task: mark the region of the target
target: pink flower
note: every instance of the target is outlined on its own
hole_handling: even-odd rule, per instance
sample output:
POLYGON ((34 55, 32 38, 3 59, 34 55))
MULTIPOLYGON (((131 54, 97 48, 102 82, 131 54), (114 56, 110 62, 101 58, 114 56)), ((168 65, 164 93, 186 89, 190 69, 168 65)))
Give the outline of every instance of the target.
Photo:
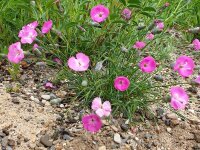
POLYGON ((62 65, 62 61, 58 58, 54 58, 53 61, 60 65, 62 65))
POLYGON ((164 28, 164 23, 160 21, 156 21, 156 26, 159 30, 163 30, 164 28))
POLYGON ((146 35, 146 39, 151 40, 155 39, 154 38, 154 34, 150 33, 146 35))
POLYGON ((21 43, 19 42, 17 42, 9 46, 8 59, 10 62, 17 64, 24 58, 24 54, 22 49, 21 48, 21 43))
POLYGON ((35 29, 38 25, 38 21, 34 21, 34 22, 28 24, 27 26, 28 26, 33 29, 35 29))
POLYGON ((167 7, 170 5, 169 1, 168 3, 167 1, 164 6, 167 7))
POLYGON ((91 114, 83 116, 82 121, 82 122, 84 129, 92 133, 98 132, 101 128, 102 126, 102 122, 99 116, 95 114, 91 114))
POLYGON ((31 44, 35 39, 37 37, 37 33, 35 29, 33 29, 32 25, 31 27, 27 25, 26 26, 25 25, 19 33, 18 36, 19 37, 21 38, 21 43, 23 44, 27 43, 31 44))
POLYGON ((56 87, 54 86, 53 85, 51 82, 46 82, 44 85, 45 88, 48 89, 52 89, 56 87))
POLYGON ((187 56, 182 55, 184 56, 181 56, 177 59, 175 64, 174 67, 174 71, 178 71, 179 74, 183 77, 190 77, 188 76, 192 75, 195 65, 193 59, 187 56))
POLYGON ((173 107, 175 110, 184 109, 186 104, 188 103, 189 99, 188 95, 187 94, 184 89, 180 87, 174 87, 176 86, 172 87, 170 90, 171 96, 171 100, 170 104, 172 108, 173 107))
POLYGON ((126 20, 130 20, 131 18, 132 13, 130 9, 126 8, 125 8, 122 12, 121 14, 122 18, 126 20))
POLYGON ((198 75, 194 81, 195 82, 199 84, 200 84, 200 75, 198 75))
POLYGON ((92 105, 93 106, 91 106, 93 110, 94 110, 99 117, 103 117, 104 116, 108 117, 110 115, 111 111, 111 105, 109 101, 106 101, 102 104, 101 98, 99 97, 97 97, 93 100, 92 105))
POLYGON ((90 12, 91 19, 95 22, 99 22, 98 23, 102 22, 108 17, 109 13, 109 9, 103 5, 98 5, 94 7, 93 7, 90 12))
POLYGON ((156 62, 154 58, 150 56, 146 57, 142 60, 141 60, 139 65, 141 70, 142 70, 142 72, 150 73, 154 71, 156 68, 156 62))
POLYGON ((38 44, 34 44, 33 46, 33 50, 34 52, 37 48, 38 50, 39 45, 38 47, 38 44))
POLYGON ((143 49, 146 45, 147 44, 141 41, 137 41, 134 45, 133 48, 139 49, 143 49))
POLYGON ((192 44, 193 44, 195 50, 198 51, 200 50, 200 41, 198 39, 194 39, 196 40, 193 40, 192 44))
POLYGON ((48 33, 51 29, 53 24, 52 20, 51 20, 44 22, 44 23, 42 27, 42 33, 44 34, 48 33))
POLYGON ((122 91, 123 91, 127 90, 130 85, 130 82, 128 78, 124 76, 118 76, 114 81, 114 86, 117 90, 122 91))
POLYGON ((88 56, 82 53, 77 53, 76 55, 76 59, 75 57, 70 57, 68 61, 68 64, 69 68, 70 68, 75 71, 85 71, 87 70, 89 66, 90 60, 88 56))

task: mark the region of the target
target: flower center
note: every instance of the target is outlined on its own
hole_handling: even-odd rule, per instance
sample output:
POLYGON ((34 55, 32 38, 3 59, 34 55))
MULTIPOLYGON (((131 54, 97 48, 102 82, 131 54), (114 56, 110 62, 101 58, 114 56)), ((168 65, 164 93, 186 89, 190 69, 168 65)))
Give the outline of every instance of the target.
POLYGON ((145 63, 144 66, 145 67, 149 66, 145 63))
POLYGON ((103 15, 103 13, 101 11, 99 14, 99 17, 102 17, 103 15))

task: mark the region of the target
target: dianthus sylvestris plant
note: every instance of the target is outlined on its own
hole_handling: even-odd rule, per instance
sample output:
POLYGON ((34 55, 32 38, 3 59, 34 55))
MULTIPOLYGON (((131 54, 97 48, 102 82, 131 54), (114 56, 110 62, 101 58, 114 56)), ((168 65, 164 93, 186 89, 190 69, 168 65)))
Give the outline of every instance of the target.
MULTIPOLYGON (((23 51, 19 45, 22 44, 31 49, 34 53, 39 51, 43 60, 51 59, 54 65, 62 68, 57 77, 61 80, 67 79, 68 87, 76 93, 75 97, 69 97, 69 98, 81 100, 81 103, 88 107, 92 107, 92 114, 86 115, 82 118, 83 127, 88 131, 94 133, 99 132, 102 126, 101 118, 108 118, 112 113, 117 114, 123 113, 123 116, 128 117, 132 119, 133 113, 138 110, 144 109, 148 106, 150 102, 155 102, 156 99, 163 99, 160 89, 154 90, 154 86, 158 87, 158 82, 151 79, 162 69, 162 65, 166 64, 166 56, 170 51, 168 46, 172 40, 165 40, 166 37, 169 38, 164 29, 167 29, 169 20, 161 13, 169 8, 169 3, 163 3, 162 6, 152 7, 148 3, 144 3, 139 0, 137 4, 133 1, 129 0, 117 2, 105 1, 99 5, 95 2, 78 2, 67 3, 63 0, 52 4, 53 10, 57 10, 55 14, 43 7, 36 9, 40 3, 39 1, 33 8, 39 15, 32 16, 37 20, 22 27, 18 35, 20 42, 14 53, 9 54, 9 61, 13 63, 19 63, 24 58, 23 51), (48 21, 43 22, 41 18, 48 21), (47 16, 51 16, 51 21, 47 16)), ((190 77, 194 72, 195 64, 191 57, 183 55, 177 58, 173 70, 183 77, 190 77)), ((170 90, 171 98, 170 104, 175 110, 184 109, 188 102, 189 98, 183 88, 174 85, 170 90)), ((194 50, 199 51, 199 40, 195 39, 192 43, 194 50)), ((48 81, 44 86, 48 89, 56 88, 48 81)), ((199 83, 198 76, 194 82, 199 83)))

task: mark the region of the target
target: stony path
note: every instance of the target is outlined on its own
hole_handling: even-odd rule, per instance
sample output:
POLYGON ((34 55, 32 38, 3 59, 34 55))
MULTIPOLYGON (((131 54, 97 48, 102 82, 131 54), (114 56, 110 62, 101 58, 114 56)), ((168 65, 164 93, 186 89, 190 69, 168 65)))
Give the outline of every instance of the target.
POLYGON ((45 132, 47 130, 52 126, 55 119, 55 115, 51 112, 52 110, 51 106, 47 107, 42 107, 34 102, 21 99, 16 94, 16 97, 11 98, 10 94, 7 94, 4 89, 2 84, 0 84, 0 139, 1 143, 0 150, 2 149, 11 150, 13 149, 18 150, 26 150, 33 149, 37 143, 39 137, 38 136, 41 132, 45 132))

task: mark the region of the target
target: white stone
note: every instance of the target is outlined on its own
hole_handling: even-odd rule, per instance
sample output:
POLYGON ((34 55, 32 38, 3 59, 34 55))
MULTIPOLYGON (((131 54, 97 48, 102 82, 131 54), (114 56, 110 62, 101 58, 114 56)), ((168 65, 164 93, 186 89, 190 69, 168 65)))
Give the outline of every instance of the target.
POLYGON ((116 133, 114 135, 114 141, 119 144, 121 144, 122 141, 121 138, 120 134, 116 133))
POLYGON ((51 96, 49 95, 42 95, 41 97, 46 100, 50 100, 51 96))

